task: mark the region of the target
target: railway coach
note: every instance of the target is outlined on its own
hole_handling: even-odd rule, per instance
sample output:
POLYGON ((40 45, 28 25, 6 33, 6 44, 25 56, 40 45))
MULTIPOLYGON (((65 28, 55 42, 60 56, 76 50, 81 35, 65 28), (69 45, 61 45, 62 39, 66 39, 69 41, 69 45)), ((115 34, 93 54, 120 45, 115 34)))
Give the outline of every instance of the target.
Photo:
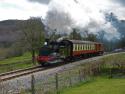
POLYGON ((65 39, 60 41, 56 42, 58 41, 45 42, 45 45, 44 46, 40 48, 38 58, 37 56, 37 61, 42 65, 53 63, 57 63, 62 62, 66 60, 70 60, 80 57, 84 57, 82 58, 90 56, 102 55, 103 53, 103 45, 102 43, 87 41, 75 40, 71 40, 65 39))

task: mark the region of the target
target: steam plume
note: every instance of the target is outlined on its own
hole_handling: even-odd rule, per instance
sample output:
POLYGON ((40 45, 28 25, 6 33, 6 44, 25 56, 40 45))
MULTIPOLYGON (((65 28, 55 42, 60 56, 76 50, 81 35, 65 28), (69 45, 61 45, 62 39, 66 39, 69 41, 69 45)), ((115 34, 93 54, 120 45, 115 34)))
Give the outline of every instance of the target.
POLYGON ((107 21, 106 18, 106 14, 109 13, 113 12, 118 18, 119 20, 124 18, 124 16, 125 14, 122 14, 118 12, 117 13, 114 11, 118 11, 121 10, 122 12, 124 11, 124 7, 121 6, 120 3, 113 3, 113 1, 111 0, 75 0, 51 0, 48 6, 49 6, 49 9, 46 18, 46 23, 48 26, 49 27, 54 30, 55 29, 60 33, 68 33, 72 32, 72 28, 81 28, 83 29, 79 31, 81 32, 85 32, 83 31, 87 30, 91 33, 97 34, 97 33, 101 31, 105 31, 105 36, 107 39, 108 40, 112 40, 110 39, 117 38, 117 40, 120 36, 120 34, 114 26, 113 24, 112 26, 112 22, 107 21))

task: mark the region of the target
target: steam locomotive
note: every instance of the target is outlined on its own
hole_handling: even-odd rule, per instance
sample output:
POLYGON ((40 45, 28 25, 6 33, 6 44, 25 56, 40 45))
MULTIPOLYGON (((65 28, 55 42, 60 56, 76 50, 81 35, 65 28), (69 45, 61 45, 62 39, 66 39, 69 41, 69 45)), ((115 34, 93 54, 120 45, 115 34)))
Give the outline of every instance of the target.
POLYGON ((88 41, 74 40, 62 39, 64 40, 58 41, 46 41, 44 45, 44 46, 39 49, 39 56, 38 54, 37 59, 38 63, 42 65, 42 66, 46 66, 44 65, 48 64, 63 62, 68 60, 72 60, 79 57, 83 57, 84 59, 84 57, 93 56, 102 55, 103 53, 103 44, 101 43, 88 41))

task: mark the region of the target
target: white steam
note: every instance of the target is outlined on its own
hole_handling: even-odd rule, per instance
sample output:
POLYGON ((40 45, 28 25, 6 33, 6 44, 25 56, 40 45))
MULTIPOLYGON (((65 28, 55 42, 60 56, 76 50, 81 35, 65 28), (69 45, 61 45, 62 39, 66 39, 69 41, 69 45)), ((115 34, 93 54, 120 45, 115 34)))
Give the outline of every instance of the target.
POLYGON ((120 4, 114 3, 113 4, 112 0, 51 0, 51 2, 49 4, 49 9, 46 18, 46 23, 49 27, 50 28, 54 30, 57 30, 57 32, 64 33, 68 33, 72 31, 72 28, 78 27, 83 28, 82 32, 84 32, 86 30, 90 31, 88 32, 96 33, 102 30, 106 32, 105 38, 106 36, 108 41, 114 38, 119 38, 120 35, 115 28, 115 27, 111 26, 113 25, 105 19, 105 13, 114 12, 119 18, 119 20, 123 16, 120 16, 124 14, 116 12, 114 11, 122 10, 122 12, 124 8, 123 7, 121 8, 120 4))

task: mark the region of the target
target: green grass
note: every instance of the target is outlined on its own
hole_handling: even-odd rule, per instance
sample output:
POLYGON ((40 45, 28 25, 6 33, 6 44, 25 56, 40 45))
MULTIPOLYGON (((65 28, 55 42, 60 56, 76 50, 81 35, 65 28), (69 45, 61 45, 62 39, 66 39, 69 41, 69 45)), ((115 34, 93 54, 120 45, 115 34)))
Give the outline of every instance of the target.
POLYGON ((120 64, 121 61, 125 61, 125 53, 118 53, 120 54, 115 54, 107 57, 107 56, 102 59, 106 62, 110 62, 114 61, 115 62, 119 62, 120 64))
POLYGON ((90 82, 83 84, 83 83, 74 87, 67 89, 65 89, 64 92, 63 90, 61 94, 125 94, 125 79, 120 79, 122 78, 116 79, 109 79, 105 77, 97 77, 96 79, 91 82, 90 82))
POLYGON ((0 61, 0 65, 3 64, 9 64, 19 62, 28 61, 26 60, 31 60, 31 54, 30 53, 26 53, 22 56, 14 57, 6 59, 0 61))
POLYGON ((31 54, 30 53, 26 53, 22 56, 10 58, 3 60, 0 61, 0 73, 8 72, 11 71, 21 69, 28 68, 34 66, 35 66, 31 61, 31 54))

